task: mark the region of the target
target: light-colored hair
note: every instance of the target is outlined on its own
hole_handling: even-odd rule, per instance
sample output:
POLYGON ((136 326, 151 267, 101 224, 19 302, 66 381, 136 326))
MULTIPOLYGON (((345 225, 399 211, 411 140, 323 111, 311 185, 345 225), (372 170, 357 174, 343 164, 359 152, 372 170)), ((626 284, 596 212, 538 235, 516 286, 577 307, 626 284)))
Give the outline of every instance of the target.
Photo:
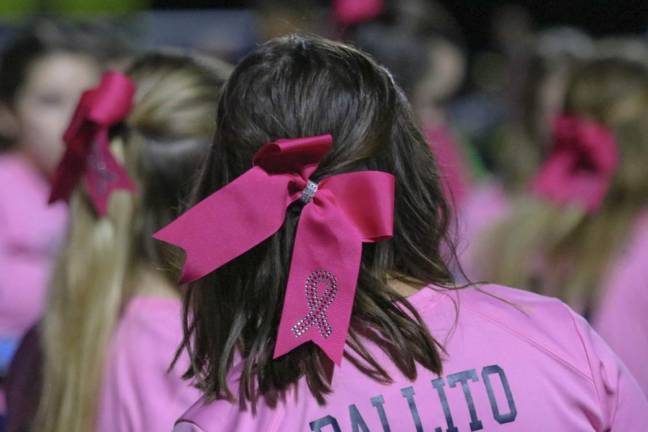
POLYGON ((182 199, 189 194, 193 176, 208 150, 214 126, 217 98, 229 68, 205 59, 170 53, 145 54, 134 61, 127 72, 136 85, 135 103, 123 129, 116 131, 110 147, 123 163, 139 188, 136 193, 118 191, 112 195, 106 217, 97 217, 82 188, 77 188, 71 200, 69 231, 55 268, 48 306, 42 323, 41 340, 44 355, 43 384, 35 430, 48 432, 86 432, 95 429, 99 398, 106 356, 110 340, 121 313, 130 298, 138 292, 137 281, 141 271, 147 269, 160 270, 172 288, 176 276, 164 246, 151 238, 151 234, 179 214, 182 199))
POLYGON ((619 147, 620 163, 601 209, 591 215, 576 207, 559 207, 548 202, 528 196, 521 198, 514 204, 510 216, 485 236, 476 260, 481 271, 480 276, 492 281, 557 296, 583 312, 596 308, 605 274, 627 238, 638 215, 648 203, 648 171, 645 167, 648 155, 648 71, 644 65, 629 60, 608 58, 589 61, 576 70, 569 83, 566 96, 565 113, 590 119, 608 127, 613 134, 619 147))

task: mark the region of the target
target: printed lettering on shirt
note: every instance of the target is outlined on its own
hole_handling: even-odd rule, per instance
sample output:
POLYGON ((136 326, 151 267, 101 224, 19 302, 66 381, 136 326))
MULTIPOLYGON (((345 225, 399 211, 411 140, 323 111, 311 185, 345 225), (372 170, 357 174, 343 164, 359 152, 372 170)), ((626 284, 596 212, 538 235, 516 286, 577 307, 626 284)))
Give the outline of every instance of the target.
POLYGON ((310 422, 310 426, 312 431, 316 431, 341 432, 340 426, 335 418, 329 415, 321 418, 314 421, 310 422), (330 428, 327 427, 330 426, 330 428))
POLYGON ((469 385, 468 380, 478 382, 478 378, 475 369, 474 369, 453 374, 447 376, 447 380, 450 387, 455 387, 456 383, 460 383, 462 388, 471 418, 470 427, 470 431, 477 431, 483 429, 483 426, 477 415, 472 395, 469 385))
POLYGON ((437 432, 446 432, 477 431, 484 430, 483 420, 489 416, 499 424, 514 422, 517 416, 517 409, 509 382, 504 370, 498 365, 490 365, 482 368, 480 375, 475 368, 451 374, 429 381, 436 393, 436 400, 418 400, 415 388, 410 386, 399 389, 400 393, 410 412, 412 423, 408 425, 400 424, 390 424, 389 417, 390 410, 402 410, 405 406, 391 407, 386 403, 383 395, 376 395, 369 400, 374 410, 361 411, 357 402, 348 406, 348 418, 337 418, 331 415, 327 415, 309 423, 312 432, 391 432, 391 430, 409 430, 419 432, 424 431, 418 407, 428 407, 432 404, 437 404, 443 417, 438 418, 438 424, 432 431, 437 432), (465 407, 452 407, 448 399, 448 392, 459 391, 461 387, 465 407), (486 396, 492 412, 479 412, 475 403, 475 398, 478 393, 481 397, 486 396), (470 418, 466 424, 460 424, 457 417, 453 417, 453 413, 461 409, 466 413, 466 407, 470 418), (375 431, 369 428, 367 419, 378 420, 382 430, 375 431), (505 396, 507 402, 498 401, 496 394, 505 396))
POLYGON ((359 411, 356 406, 353 404, 349 406, 349 412, 350 414, 352 431, 355 432, 370 432, 370 431, 365 421, 362 417, 359 411))
POLYGON ((496 421, 501 424, 513 422, 517 415, 517 411, 511 390, 506 376, 502 368, 497 365, 491 365, 482 369, 482 378, 486 388, 493 416, 496 421), (507 399, 508 407, 508 412, 503 415, 500 411, 494 393, 492 382, 490 377, 494 374, 498 374, 498 381, 500 382, 507 399))
POLYGON ((381 395, 371 398, 371 402, 373 406, 377 409, 380 420, 383 428, 383 432, 391 432, 385 412, 383 405, 384 403, 384 399, 382 395, 381 395))

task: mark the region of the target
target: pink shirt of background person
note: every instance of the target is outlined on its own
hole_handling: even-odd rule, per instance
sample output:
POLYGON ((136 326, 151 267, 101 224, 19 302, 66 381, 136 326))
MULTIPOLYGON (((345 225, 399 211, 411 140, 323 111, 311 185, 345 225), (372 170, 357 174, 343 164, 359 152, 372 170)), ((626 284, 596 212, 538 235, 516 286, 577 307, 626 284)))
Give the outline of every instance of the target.
POLYGON ((457 252, 462 269, 468 277, 473 280, 478 279, 483 270, 478 262, 479 254, 479 246, 484 236, 507 216, 510 210, 509 199, 501 186, 492 179, 473 186, 469 191, 458 211, 457 217, 458 221, 458 236, 457 252))
POLYGON ((116 328, 109 350, 106 362, 98 420, 98 432, 133 432, 170 431, 176 419, 200 396, 199 392, 181 377, 188 367, 188 359, 183 354, 175 368, 168 372, 169 367, 182 340, 182 332, 181 321, 182 307, 180 299, 149 296, 137 296, 130 301, 116 328))
POLYGON ((593 326, 620 357, 637 380, 644 393, 648 396, 648 212, 640 217, 629 237, 629 241, 610 271, 602 287, 602 300, 592 317, 593 326))
POLYGON ((451 129, 447 125, 434 128, 426 128, 425 131, 426 138, 435 157, 443 179, 442 183, 445 191, 448 202, 457 207, 461 207, 467 195, 470 191, 470 177, 468 167, 460 150, 460 146, 451 129))
POLYGON ((306 431, 327 432, 368 431, 439 431, 446 432, 483 431, 566 432, 591 431, 640 431, 648 425, 648 403, 634 380, 614 354, 585 321, 557 300, 517 290, 492 285, 449 292, 425 288, 410 298, 436 338, 447 350, 442 377, 421 369, 415 382, 408 381, 374 345, 371 349, 378 363, 387 368, 394 380, 392 385, 383 385, 365 376, 345 360, 334 371, 332 390, 325 406, 319 406, 309 392, 304 380, 300 381, 296 392, 289 395, 273 410, 260 401, 255 415, 239 409, 237 404, 224 401, 207 402, 201 400, 185 413, 175 427, 174 432, 250 431, 306 431))
POLYGON ((13 154, 0 155, 0 337, 13 338, 17 339, 38 320, 43 309, 50 270, 63 234, 66 217, 66 207, 62 204, 47 206, 50 185, 23 157, 13 154))

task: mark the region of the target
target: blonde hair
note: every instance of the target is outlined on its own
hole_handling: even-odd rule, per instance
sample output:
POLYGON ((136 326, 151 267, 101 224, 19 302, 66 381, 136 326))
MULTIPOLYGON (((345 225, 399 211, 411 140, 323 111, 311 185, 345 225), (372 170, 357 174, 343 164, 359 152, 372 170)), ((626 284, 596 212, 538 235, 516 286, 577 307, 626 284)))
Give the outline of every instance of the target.
POLYGON ((638 213, 644 209, 648 195, 648 172, 645 168, 648 152, 648 71, 644 65, 624 59, 599 59, 588 62, 576 70, 568 85, 565 107, 565 114, 580 116, 603 124, 611 130, 619 147, 620 163, 602 208, 594 214, 589 214, 576 207, 559 207, 548 202, 526 196, 514 203, 510 216, 487 234, 478 254, 479 260, 480 276, 496 282, 558 296, 582 312, 595 308, 606 272, 627 238, 638 213))
POLYGON ((134 107, 123 129, 117 132, 111 143, 112 150, 123 162, 139 187, 135 194, 119 191, 112 194, 106 217, 97 217, 82 188, 77 188, 70 202, 70 226, 66 241, 56 265, 47 308, 42 324, 41 340, 44 356, 42 392, 36 422, 36 430, 47 432, 87 432, 95 428, 104 363, 112 333, 127 302, 138 291, 137 280, 140 270, 148 268, 161 270, 172 288, 175 274, 168 262, 166 249, 151 238, 151 234, 178 215, 182 198, 190 193, 191 179, 208 148, 214 126, 217 95, 227 75, 227 67, 184 55, 164 53, 142 55, 127 71, 137 86, 134 107))

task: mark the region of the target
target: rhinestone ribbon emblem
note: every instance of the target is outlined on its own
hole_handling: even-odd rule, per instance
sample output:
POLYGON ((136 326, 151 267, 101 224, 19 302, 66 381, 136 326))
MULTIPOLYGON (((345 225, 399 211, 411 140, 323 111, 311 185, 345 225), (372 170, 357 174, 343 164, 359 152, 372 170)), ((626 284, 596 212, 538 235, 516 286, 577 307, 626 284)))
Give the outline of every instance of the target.
POLYGON ((301 337, 310 327, 317 326, 322 337, 326 339, 333 333, 333 329, 328 320, 327 314, 327 310, 334 301, 337 291, 337 280, 334 274, 328 271, 318 270, 310 274, 305 283, 305 289, 307 304, 309 309, 306 316, 290 328, 296 338, 301 337))

